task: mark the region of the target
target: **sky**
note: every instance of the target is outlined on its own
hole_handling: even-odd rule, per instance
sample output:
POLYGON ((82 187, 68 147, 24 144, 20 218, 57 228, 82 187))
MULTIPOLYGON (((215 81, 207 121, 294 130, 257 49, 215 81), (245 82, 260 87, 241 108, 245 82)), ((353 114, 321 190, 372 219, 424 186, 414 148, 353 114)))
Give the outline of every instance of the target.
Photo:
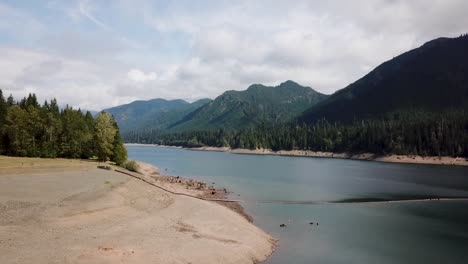
POLYGON ((455 37, 468 32, 468 0, 360 0, 302 1, 250 0, 246 1, 200 0, 116 0, 112 1, 88 0, 0 0, 0 87, 6 95, 12 94, 16 98, 21 98, 29 93, 36 93, 41 101, 56 97, 59 103, 90 110, 99 110, 133 101, 156 98, 194 100, 202 98, 214 98, 227 90, 243 90, 252 84, 277 85, 287 80, 292 80, 328 95, 355 81, 383 62, 437 37, 455 37))

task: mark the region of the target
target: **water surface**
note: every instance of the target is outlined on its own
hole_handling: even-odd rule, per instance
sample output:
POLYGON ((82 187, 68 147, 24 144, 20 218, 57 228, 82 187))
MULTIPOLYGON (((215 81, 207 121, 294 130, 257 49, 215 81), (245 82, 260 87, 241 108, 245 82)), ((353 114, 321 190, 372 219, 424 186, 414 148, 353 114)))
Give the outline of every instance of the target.
POLYGON ((468 259, 468 202, 462 201, 450 202, 442 201, 378 204, 330 204, 310 205, 304 204, 256 203, 260 200, 273 200, 323 202, 366 200, 411 199, 435 197, 468 197, 468 168, 432 165, 400 164, 323 158, 246 155, 165 148, 128 146, 129 158, 158 165, 164 173, 199 179, 233 191, 232 197, 244 200, 243 205, 254 218, 256 224, 280 240, 280 247, 267 262, 271 264, 292 263, 465 263, 468 259), (278 227, 282 223, 288 224, 286 228, 278 227))

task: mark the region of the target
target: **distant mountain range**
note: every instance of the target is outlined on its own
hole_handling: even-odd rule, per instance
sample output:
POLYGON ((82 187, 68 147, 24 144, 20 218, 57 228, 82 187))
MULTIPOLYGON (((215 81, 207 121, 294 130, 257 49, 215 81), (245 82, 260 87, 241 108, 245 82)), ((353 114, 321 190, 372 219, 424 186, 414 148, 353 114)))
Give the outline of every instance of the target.
POLYGON ((175 131, 215 129, 224 128, 222 129, 233 130, 244 128, 253 127, 262 123, 282 123, 290 121, 305 110, 328 97, 316 91, 309 87, 302 86, 292 81, 287 81, 275 87, 270 87, 258 84, 251 85, 247 90, 241 91, 227 91, 212 101, 199 108, 171 126, 171 129, 175 131))
POLYGON ((414 49, 380 65, 368 74, 345 88, 336 92, 325 100, 310 108, 298 119, 303 122, 311 123, 324 118, 330 121, 337 121, 348 122, 354 119, 367 119, 379 117, 388 112, 401 111, 416 109, 420 109, 428 111, 439 111, 451 108, 457 109, 461 108, 468 109, 468 35, 455 38, 441 38, 430 41, 418 48, 414 49))
POLYGON ((152 129, 157 129, 162 130, 166 129, 175 122, 181 119, 191 112, 211 101, 210 99, 202 99, 192 103, 189 103, 183 100, 152 99, 147 101, 135 101, 131 103, 103 110, 112 114, 123 133, 133 130, 152 129))
POLYGON ((309 87, 302 86, 292 81, 287 81, 275 87, 270 87, 259 84, 252 85, 243 91, 228 91, 219 96, 215 100, 205 99, 190 103, 180 100, 171 100, 157 99, 146 101, 136 101, 129 104, 107 109, 105 111, 112 113, 123 132, 151 129, 158 129, 167 132, 175 132, 218 129, 237 130, 253 127, 263 123, 270 124, 284 123, 292 121, 300 123, 313 123, 320 119, 324 119, 346 123, 354 120, 378 118, 389 112, 412 110, 438 111, 450 109, 468 109, 468 35, 455 38, 441 38, 430 41, 418 48, 412 50, 382 64, 360 79, 330 96, 319 93, 309 87))
POLYGON ((147 101, 136 101, 129 104, 103 110, 114 115, 119 126, 124 133, 133 130, 158 129, 170 132, 219 129, 233 130, 253 127, 262 123, 281 123, 290 121, 307 109, 317 103, 325 99, 328 96, 317 92, 311 88, 302 86, 292 81, 286 81, 278 86, 270 87, 258 84, 251 85, 246 91, 228 91, 219 96, 215 100, 203 99, 190 104, 182 100, 173 100, 155 99, 147 101))

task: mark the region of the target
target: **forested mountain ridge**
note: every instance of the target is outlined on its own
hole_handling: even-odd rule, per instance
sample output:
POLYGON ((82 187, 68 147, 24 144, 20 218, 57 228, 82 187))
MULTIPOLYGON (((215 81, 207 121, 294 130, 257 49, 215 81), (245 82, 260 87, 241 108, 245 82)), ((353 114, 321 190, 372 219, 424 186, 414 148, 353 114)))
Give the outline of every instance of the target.
POLYGON ((170 131, 186 131, 220 129, 233 130, 254 127, 263 123, 272 124, 284 123, 290 121, 309 107, 325 99, 328 96, 315 91, 309 87, 302 86, 292 81, 287 81, 275 87, 270 87, 259 84, 250 85, 247 90, 239 91, 228 91, 219 96, 214 100, 206 104, 188 115, 178 122, 170 126, 170 131))
POLYGON ((395 154, 408 155, 468 157, 468 111, 458 110, 439 112, 411 111, 388 113, 385 117, 371 120, 356 120, 349 124, 331 123, 323 119, 313 124, 295 124, 263 125, 253 128, 244 129, 237 131, 216 130, 204 131, 189 131, 177 133, 162 133, 158 131, 148 131, 141 133, 134 132, 126 135, 127 142, 132 142, 190 147, 197 147, 208 146, 253 149, 292 150, 306 150, 342 153, 357 153, 370 152, 376 154, 395 154))
POLYGON ((183 100, 167 100, 158 98, 146 101, 140 100, 131 103, 110 108, 103 110, 104 111, 112 114, 121 129, 123 133, 130 130, 159 129, 165 129, 172 124, 176 122, 192 111, 211 101, 210 99, 203 99, 190 103, 183 100))
POLYGON ((299 118, 300 122, 312 123, 323 118, 329 121, 351 122, 355 119, 364 119, 381 118, 385 113, 406 110, 440 111, 450 109, 468 109, 468 35, 464 35, 457 38, 439 38, 428 42, 420 47, 402 54, 382 64, 360 79, 343 89, 338 91, 325 100, 311 107, 299 118))
MULTIPOLYGON (((303 150, 356 153, 369 152, 377 154, 402 154, 407 155, 468 157, 468 34, 457 38, 441 38, 428 42, 419 48, 410 51, 382 64, 362 78, 311 107, 298 118, 289 123, 263 123, 250 127, 240 127, 236 130, 216 129, 204 129, 207 119, 199 119, 203 125, 192 131, 188 130, 169 133, 160 131, 133 132, 126 135, 127 142, 149 143, 190 147, 210 146, 254 149, 263 148, 277 150, 303 150)), ((219 98, 190 114, 196 116, 219 101, 223 102, 219 98)), ((237 95, 227 91, 221 98, 227 101, 237 95)), ((236 109, 242 109, 241 105, 236 105, 236 109)))

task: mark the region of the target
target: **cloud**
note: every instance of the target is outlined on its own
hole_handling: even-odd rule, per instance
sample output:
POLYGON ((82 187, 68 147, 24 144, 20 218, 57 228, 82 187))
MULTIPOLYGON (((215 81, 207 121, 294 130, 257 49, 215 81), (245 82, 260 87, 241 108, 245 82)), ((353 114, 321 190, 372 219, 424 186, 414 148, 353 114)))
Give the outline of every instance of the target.
POLYGON ((6 92, 22 98, 27 92, 36 92, 42 100, 56 97, 60 102, 87 109, 97 110, 138 99, 164 98, 194 100, 206 97, 213 98, 227 90, 243 90, 253 83, 276 85, 288 79, 294 80, 324 93, 331 93, 356 80, 381 63, 434 38, 444 36, 453 37, 467 32, 468 18, 464 13, 468 8, 468 2, 461 0, 402 1, 398 0, 317 1, 299 0, 293 2, 277 0, 239 1, 170 1, 124 0, 109 2, 80 0, 55 3, 51 5, 0 4, 0 36, 0 87, 6 92))
POLYGON ((41 52, 22 49, 10 48, 0 48, 0 56, 5 59, 0 61, 0 67, 3 69, 0 72, 0 86, 5 94, 12 94, 17 98, 21 98, 29 93, 36 93, 41 101, 57 98, 61 104, 68 104, 87 109, 100 109, 102 104, 98 100, 103 100, 110 101, 108 96, 113 88, 113 84, 107 82, 103 82, 101 78, 106 79, 112 79, 116 78, 112 71, 106 71, 94 64, 51 55, 41 52))
POLYGON ((35 64, 29 65, 24 68, 22 74, 18 76, 15 82, 19 84, 26 84, 24 85, 33 84, 37 84, 59 73, 63 66, 61 60, 45 60, 35 64))
POLYGON ((150 72, 146 74, 142 71, 137 69, 131 69, 127 74, 128 78, 133 81, 136 82, 142 82, 153 81, 157 79, 156 73, 152 72, 150 72))

